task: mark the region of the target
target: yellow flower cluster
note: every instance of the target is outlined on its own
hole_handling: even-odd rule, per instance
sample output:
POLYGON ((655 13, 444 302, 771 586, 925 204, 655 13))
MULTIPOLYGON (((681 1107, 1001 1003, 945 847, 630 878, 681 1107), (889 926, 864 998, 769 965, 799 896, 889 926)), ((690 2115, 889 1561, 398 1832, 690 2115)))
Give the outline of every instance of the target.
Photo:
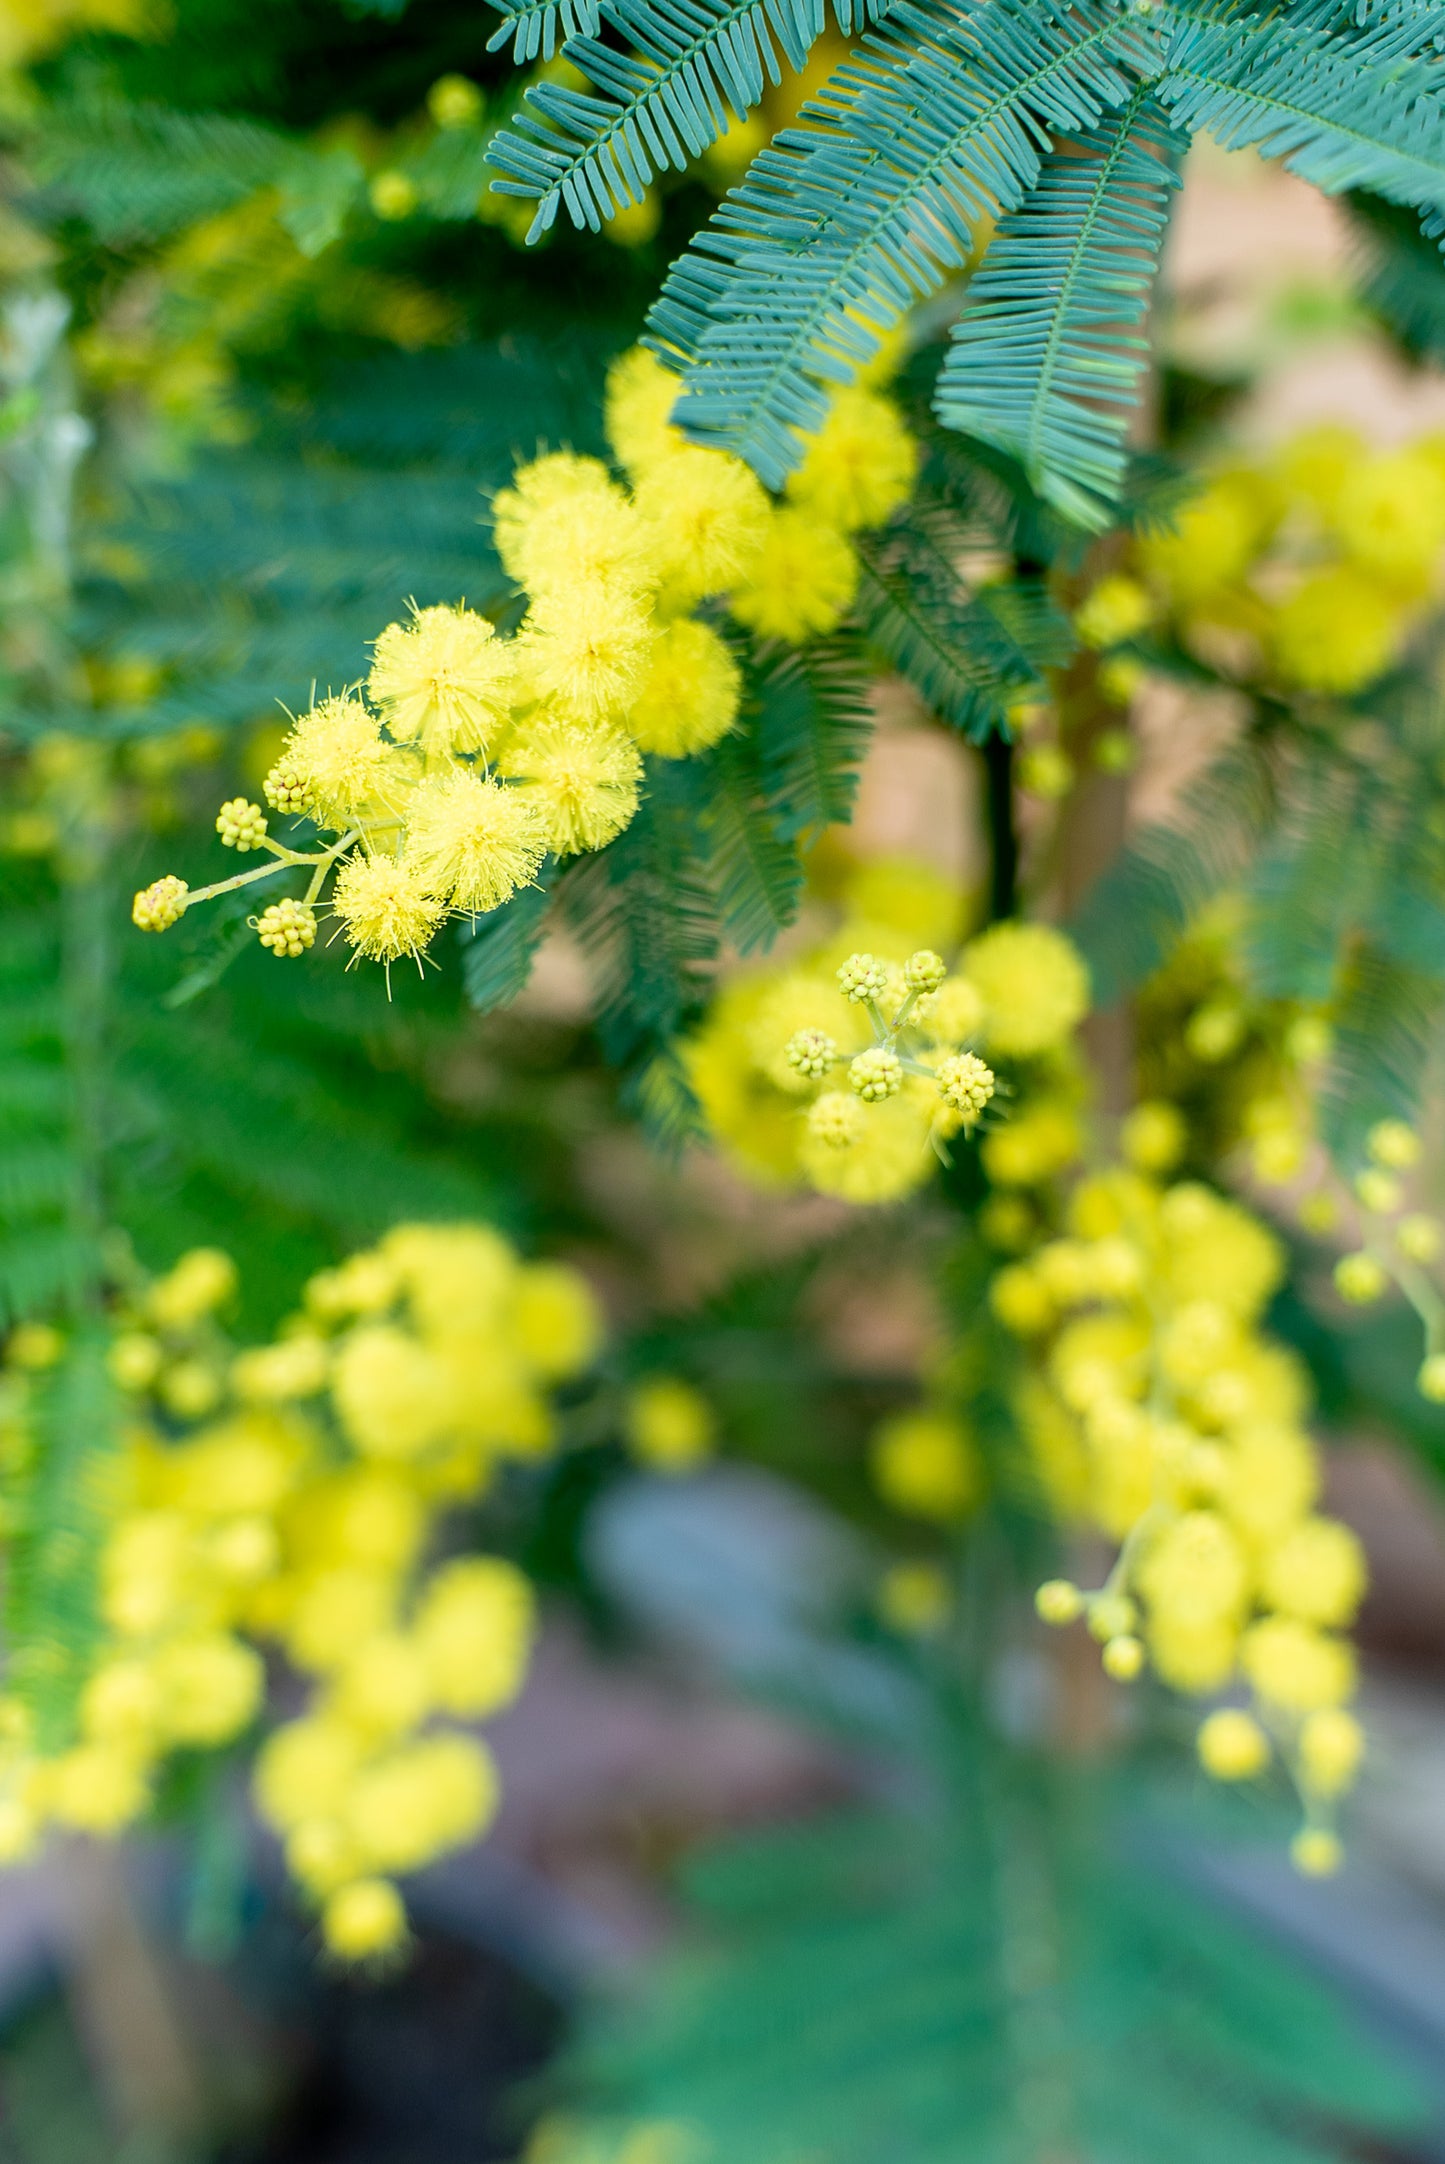
POLYGON ((1088 973, 1068 939, 1047 926, 1001 923, 968 941, 951 970, 919 933, 952 947, 960 914, 956 895, 922 867, 863 867, 846 890, 844 923, 825 943, 789 965, 738 979, 724 988, 685 1054, 689 1080, 716 1139, 743 1174, 766 1185, 802 1183, 855 1204, 890 1203, 922 1185, 951 1137, 974 1130, 999 1088, 991 1060, 1028 1062, 1039 1091, 1016 1116, 991 1129, 983 1142, 986 1157, 1014 1157, 1020 1169, 1043 1161, 1062 1130, 1066 1162, 1079 1146, 1078 1126, 1054 1103, 1055 1064, 1088 1006, 1088 973))
POLYGON ((1274 1236, 1243 1208, 1196 1181, 1169 1184, 1122 1165, 1079 1182, 1070 1201, 1066 1233, 997 1271, 990 1290, 994 1312, 1028 1349, 1016 1410, 1036 1462, 1063 1514, 1080 1516, 1121 1545, 1105 1586, 1091 1594, 1058 1580, 1039 1591, 1040 1613, 1057 1624, 1085 1616, 1111 1675, 1126 1681, 1148 1664, 1173 1688, 1202 1695, 1244 1686, 1254 1710, 1225 1709, 1200 1731, 1202 1762, 1223 1779, 1252 1775, 1277 1750, 1302 1794, 1306 1824, 1295 1854, 1305 1870, 1331 1869, 1338 1854, 1330 1814, 1360 1760, 1361 1734, 1345 1708, 1356 1682, 1353 1650, 1344 1635, 1365 1587, 1364 1556, 1348 1529, 1315 1513, 1320 1467, 1304 1423, 1308 1394, 1301 1363, 1260 1331, 1260 1315, 1283 1275, 1284 1257, 1274 1236))
POLYGON ((23 1690, 0 1700, 0 1850, 11 1860, 32 1853, 48 1825, 114 1834, 145 1814, 159 1770, 175 1750, 211 1750, 245 1736, 264 1710, 263 1646, 278 1649, 312 1684, 306 1710, 273 1729, 255 1756, 255 1797, 334 1954, 359 1960, 385 1954, 405 1937, 405 1908, 393 1880, 483 1831, 496 1806, 496 1776, 484 1744, 452 1723, 488 1717, 517 1693, 533 1628, 530 1586, 512 1564, 490 1557, 426 1563, 440 1513, 481 1493, 498 1461, 546 1452, 554 1434, 548 1392, 591 1362, 600 1341, 599 1313, 584 1281, 563 1266, 523 1264, 503 1237, 483 1225, 405 1225, 309 1284, 304 1311, 269 1344, 237 1352, 217 1318, 236 1285, 227 1256, 197 1249, 137 1297, 115 1331, 108 1362, 126 1411, 97 1586, 99 1634, 64 1749, 36 1749, 23 1690))
POLYGON ((1095 644, 1130 637, 1159 609, 1176 623, 1187 641, 1242 676, 1309 693, 1347 695, 1372 682, 1397 658, 1409 633, 1438 594, 1445 553, 1445 436, 1428 436, 1403 449, 1376 451, 1348 427, 1327 425, 1300 433, 1270 458, 1222 471, 1186 506, 1170 531, 1142 538, 1136 555, 1143 586, 1131 619, 1116 590, 1105 608, 1097 595, 1095 644))
POLYGON ((378 637, 366 686, 321 700, 295 722, 263 789, 272 813, 310 820, 330 842, 308 851, 275 839, 263 807, 235 797, 222 806, 216 824, 225 845, 272 860, 200 891, 169 875, 137 894, 132 917, 141 930, 162 931, 198 902, 294 866, 307 869, 310 884, 283 924, 268 910, 255 927, 271 953, 295 958, 313 942, 315 909, 330 878, 329 909, 354 952, 385 964, 421 956, 445 918, 490 912, 535 879, 544 858, 600 850, 624 830, 638 809, 645 754, 676 759, 706 751, 736 724, 742 675, 730 644, 698 605, 718 603, 757 635, 799 642, 835 629, 854 598, 858 563, 848 536, 887 517, 910 493, 918 454, 895 404, 867 384, 841 388, 779 504, 740 459, 688 443, 670 420, 681 382, 640 347, 615 364, 607 381, 607 437, 625 483, 597 459, 559 451, 526 464, 493 502, 496 550, 528 605, 515 637, 463 606, 420 607, 378 637))

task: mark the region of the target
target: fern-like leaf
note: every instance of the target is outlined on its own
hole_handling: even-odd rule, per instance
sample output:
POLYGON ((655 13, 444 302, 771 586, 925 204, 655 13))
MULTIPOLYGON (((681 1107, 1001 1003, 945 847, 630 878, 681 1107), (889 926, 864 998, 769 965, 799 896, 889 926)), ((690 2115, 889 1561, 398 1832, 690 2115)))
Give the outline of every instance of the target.
POLYGON ((491 0, 503 19, 488 41, 488 51, 493 51, 511 41, 513 61, 519 64, 532 62, 539 58, 550 61, 557 49, 559 29, 563 38, 596 37, 601 23, 597 0, 491 0))
POLYGON ((596 88, 592 93, 549 82, 533 87, 513 129, 496 137, 489 158, 505 177, 495 183, 497 191, 538 201, 530 238, 548 229, 563 206, 574 223, 596 229, 619 208, 639 200, 658 170, 684 167, 727 130, 732 114, 745 114, 760 101, 766 81, 781 82, 778 51, 798 71, 825 25, 823 0, 607 0, 602 12, 634 49, 622 54, 592 34, 570 40, 566 54, 596 88))
POLYGON ((803 123, 764 151, 668 280, 650 319, 649 338, 663 357, 686 366, 688 388, 674 416, 694 437, 740 454, 770 486, 780 486, 802 454, 800 432, 817 428, 826 410, 826 384, 850 378, 904 311, 967 262, 981 218, 1015 208, 1035 182, 1053 130, 1075 134, 1126 101, 1134 87, 1123 70, 1132 27, 1092 0, 1068 8, 1053 0, 1000 0, 965 15, 928 0, 905 0, 834 79, 825 98, 804 108, 803 123))
POLYGON ((760 649, 749 672, 749 703, 754 709, 763 791, 779 836, 789 841, 850 818, 862 762, 872 730, 864 657, 856 638, 842 634, 798 648, 771 644, 760 649))
POLYGON ((525 988, 546 927, 554 869, 549 858, 535 885, 525 888, 502 907, 461 926, 463 984, 469 1006, 483 1015, 508 1004, 525 988))
POLYGON ((945 425, 994 444, 1018 459, 1034 488, 1079 524, 1098 529, 1110 522, 1126 466, 1125 436, 1148 351, 1143 330, 1178 161, 1187 145, 1147 90, 1140 90, 1123 110, 1083 136, 1077 148, 1049 157, 1038 186, 1019 209, 1004 220, 972 284, 936 389, 935 408, 945 425))
POLYGON ((1044 694, 1044 671, 1065 665, 1075 646, 1071 626, 1042 583, 1026 579, 970 592, 956 569, 957 521, 940 506, 917 503, 891 535, 860 543, 859 621, 869 639, 948 724, 977 739, 1004 725, 1009 706, 1044 694))
POLYGON ((1157 93, 1176 119, 1190 130, 1206 129, 1224 148, 1251 148, 1278 159, 1329 194, 1359 187, 1425 213, 1426 230, 1439 237, 1445 220, 1445 122, 1430 66, 1395 62, 1389 21, 1351 40, 1283 16, 1224 19, 1173 7, 1165 19, 1173 28, 1157 93))

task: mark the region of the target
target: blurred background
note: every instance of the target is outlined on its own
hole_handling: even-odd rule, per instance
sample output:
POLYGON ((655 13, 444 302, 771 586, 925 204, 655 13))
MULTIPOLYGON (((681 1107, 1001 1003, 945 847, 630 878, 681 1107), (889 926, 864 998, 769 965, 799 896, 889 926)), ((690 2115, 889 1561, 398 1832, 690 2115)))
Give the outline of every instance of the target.
MULTIPOLYGON (((551 922, 519 995, 499 1006, 461 938, 429 973, 348 970, 333 950, 279 967, 234 914, 149 943, 126 920, 130 893, 161 869, 223 878, 213 805, 258 791, 293 711, 365 674, 369 641, 412 600, 506 605, 486 502, 539 449, 602 453, 603 373, 634 341, 669 261, 844 49, 769 91, 762 111, 604 231, 524 244, 529 208, 488 192, 487 143, 548 59, 491 49, 495 17, 465 0, 0 0, 0 918, 0 1267, 13 1383, 58 1357, 43 1336, 203 1248, 235 1262, 226 1329, 254 1346, 294 1314, 313 1278, 407 1221, 477 1220, 583 1275, 607 1321, 599 1384, 564 1393, 560 1446, 464 1500, 441 1544, 510 1557, 538 1590, 538 1638, 521 1694, 486 1724, 502 1798, 491 1828, 408 1878, 409 1947, 384 1963, 335 1961, 255 1805, 241 1741, 167 1774, 145 1826, 114 1842, 67 1831, 0 1877, 0 2156, 6 2164, 688 2164, 985 2164, 1445 2158, 1445 1414, 1414 1391, 1418 1325, 1400 1303, 1352 1310, 1331 1289, 1337 1227, 1297 1205, 1353 1118, 1412 1112, 1427 1145, 1417 1205, 1439 1202, 1439 1101, 1430 1063, 1445 956, 1425 901, 1392 949, 1351 867, 1369 830, 1377 885, 1438 853, 1445 782, 1436 625, 1443 526, 1380 631, 1347 590, 1294 633, 1307 659, 1259 674, 1260 611, 1285 611, 1323 480, 1382 451, 1445 462, 1445 271, 1385 204, 1331 201, 1254 158, 1197 147, 1184 170, 1157 319, 1145 476, 1177 506, 1213 485, 1208 521, 1150 559, 1142 526, 1070 559, 1013 507, 978 572, 981 592, 1048 571, 1071 613, 1111 574, 1146 578, 1177 631, 1084 638, 1089 694, 1000 692, 1012 740, 948 723, 874 623, 864 641, 871 730, 849 819, 813 836, 801 911, 766 961, 724 938, 718 978, 747 986, 859 922, 949 948, 1015 899, 1070 930, 1093 970, 1098 1011, 1083 1031, 1102 1118, 1167 1097, 1192 1122, 1189 1163, 1270 1214, 1293 1264, 1269 1323, 1312 1373, 1327 1509, 1359 1534, 1371 1576, 1358 1627, 1369 1757, 1338 1878, 1292 1871, 1288 1797, 1209 1786, 1178 1699, 1105 1681, 1094 1648, 1036 1625, 1030 1586, 1053 1567, 1092 1571, 1100 1539, 1010 1484, 975 1329, 988 1270, 1014 1239, 963 1156, 933 1187, 873 1209, 758 1176, 699 1082, 713 1132, 660 1136, 586 923, 551 922), (1332 735, 1318 802, 1282 774, 1267 878, 1237 835, 1269 826, 1219 782, 1285 711, 1332 735), (943 1499, 880 1474, 880 1428, 938 1393, 971 1406, 969 1476, 943 1499), (1285 502, 1247 612, 1191 601, 1240 474, 1285 502), (1350 1055, 1317 1131, 1268 1157, 1287 1030, 1326 1013, 1350 1055), (1209 865, 1142 963, 1128 948, 1158 898, 1136 882, 1160 831, 1209 865), (1211 897, 1245 890, 1294 945, 1261 961, 1211 897), (1310 670, 1330 638, 1370 653, 1310 670)), ((921 432, 943 315, 915 324, 895 395, 921 432)), ((25 1453, 6 1398, 6 1532, 24 1536, 25 1453)), ((703 1031, 707 987, 649 1029, 703 1031)), ((4 1630, 12 1663, 28 1595, 12 1564, 4 1630)), ((278 1655, 271 1701, 293 1715, 301 1686, 278 1655)), ((78 1400, 66 1415, 77 1464, 97 1432, 78 1400)))

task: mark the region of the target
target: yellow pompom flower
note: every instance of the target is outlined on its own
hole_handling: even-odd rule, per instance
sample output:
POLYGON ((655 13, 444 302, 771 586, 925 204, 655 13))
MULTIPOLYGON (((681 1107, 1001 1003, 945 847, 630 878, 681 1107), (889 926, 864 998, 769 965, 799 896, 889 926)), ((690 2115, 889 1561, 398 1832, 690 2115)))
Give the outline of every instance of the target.
POLYGON ((115 1834, 141 1817, 150 1803, 150 1788, 144 1765, 122 1745, 83 1742, 56 1758, 49 1766, 46 1787, 50 1815, 60 1824, 82 1832, 100 1835, 115 1834))
POLYGON ((927 1636, 936 1632, 947 1622, 952 1606, 952 1594, 948 1578, 937 1566, 922 1562, 896 1563, 886 1571, 878 1587, 877 1608, 882 1620, 896 1631, 911 1636, 927 1636))
POLYGON ((488 911, 502 904, 518 887, 532 882, 546 849, 545 833, 526 792, 459 768, 425 781, 416 792, 408 819, 406 873, 436 903, 467 914, 488 911))
POLYGON ((1274 663, 1283 681, 1312 692, 1341 694, 1357 691, 1382 673, 1393 657, 1401 622, 1400 604, 1359 572, 1345 566, 1325 569, 1307 576, 1274 613, 1271 630, 1274 663))
POLYGON ((635 482, 674 453, 686 447, 686 438, 671 422, 671 413, 683 389, 680 378, 666 368, 650 350, 638 345, 620 356, 607 373, 603 424, 609 445, 618 462, 635 482))
POLYGON ((283 750, 283 764, 304 791, 306 809, 324 826, 341 829, 380 806, 394 807, 403 789, 404 769, 400 754, 383 740, 379 721, 356 696, 325 698, 295 723, 283 750))
POLYGON ((1272 1616, 1250 1626, 1242 1639, 1240 1660, 1260 1699, 1285 1711, 1306 1713, 1336 1706, 1353 1694, 1355 1675, 1354 1652, 1345 1641, 1328 1637, 1292 1617, 1272 1616))
POLYGON ((857 384, 838 388, 831 397, 828 414, 820 429, 809 439, 804 461, 787 481, 786 494, 822 522, 844 533, 882 524, 909 497, 917 471, 918 447, 893 400, 857 384))
POLYGON ((385 1878, 367 1877, 340 1887, 329 1896, 322 1910, 321 1927, 325 1948, 339 1959, 364 1962, 396 1952, 407 1940, 406 1909, 396 1888, 385 1878))
POLYGON ((1188 1138, 1187 1124, 1177 1107, 1164 1101, 1148 1101, 1137 1106, 1122 1122, 1120 1132, 1121 1150, 1127 1162, 1145 1173, 1170 1172, 1183 1154, 1188 1138))
POLYGON ((1291 1859, 1301 1874, 1311 1877, 1326 1877, 1334 1875, 1342 1865, 1344 1853, 1339 1837, 1326 1827, 1310 1826, 1301 1830, 1291 1843, 1291 1859))
POLYGON ((660 628, 643 678, 622 719, 630 735, 643 751, 670 758, 690 756, 709 748, 734 727, 741 697, 741 671, 724 641, 711 626, 684 616, 660 628))
POLYGON ((967 977, 955 975, 946 978, 935 993, 922 1003, 921 1025, 936 1043, 953 1046, 974 1038, 982 1031, 986 1020, 986 1009, 980 989, 967 977))
POLYGON ((521 649, 540 697, 554 704, 565 716, 583 722, 620 720, 644 682, 656 635, 650 615, 638 600, 597 585, 552 588, 535 600, 520 638, 521 649))
POLYGON ((512 1303, 511 1330, 517 1348, 531 1373, 546 1381, 568 1379, 588 1369, 599 1350, 603 1334, 602 1316, 590 1285, 579 1272, 564 1265, 542 1263, 522 1269, 512 1303))
POLYGON ((839 530, 802 509, 783 507, 770 512, 760 547, 745 581, 735 584, 727 599, 732 616, 761 636, 798 644, 836 629, 852 603, 857 586, 858 562, 851 545, 839 530))
POLYGON ((1366 1748, 1363 1730, 1355 1717, 1341 1708, 1331 1707, 1310 1714, 1301 1725, 1298 1742, 1300 1770, 1304 1784, 1317 1795, 1336 1795, 1350 1786, 1357 1773, 1366 1748))
POLYGON ((428 1663, 422 1646, 413 1638, 395 1629, 361 1641, 335 1675, 327 1701, 327 1712, 357 1733, 374 1738, 394 1737, 414 1729, 431 1709, 432 1689, 428 1663))
POLYGON ((830 1092, 818 1099, 807 1120, 799 1147, 799 1160, 809 1180, 820 1191, 859 1206, 881 1205, 897 1200, 924 1184, 936 1162, 928 1143, 931 1119, 908 1093, 868 1106, 840 1092, 830 1092), (859 1126, 842 1144, 825 1138, 821 1126, 824 1110, 837 1099, 855 1107, 859 1126))
POLYGON ((184 1330, 214 1312, 234 1295, 237 1285, 236 1266, 230 1257, 217 1248, 199 1248, 188 1251, 149 1291, 145 1304, 151 1320, 163 1330, 184 1330))
POLYGON ((1059 1046, 1082 1019, 1090 1004, 1087 967, 1067 937, 1047 925, 1004 922, 991 927, 966 947, 961 968, 980 993, 986 1010, 985 1035, 989 1049, 1007 1056, 1030 1057, 1059 1046))
POLYGON ((161 1698, 161 1716, 166 1734, 177 1743, 210 1747, 226 1742, 246 1728, 261 1708, 266 1676, 259 1654, 237 1639, 220 1633, 177 1640, 154 1656, 154 1670, 161 1698))
POLYGON ((1408 1123, 1398 1119, 1386 1119, 1373 1124, 1366 1137, 1366 1147, 1369 1155, 1380 1166, 1396 1170, 1407 1170, 1418 1163, 1423 1152, 1420 1137, 1408 1123))
POLYGON ((1333 522, 1348 554, 1363 567, 1387 580, 1415 584, 1429 576, 1445 546, 1445 477, 1428 459, 1409 449, 1377 454, 1354 463, 1342 482, 1334 508, 1333 522))
POLYGON ((1270 1741, 1259 1723, 1247 1712, 1233 1708, 1222 1708, 1208 1716, 1200 1728, 1197 1739, 1198 1756, 1205 1770, 1218 1780, 1234 1781, 1251 1779, 1264 1769, 1270 1758, 1270 1741))
POLYGON ((946 1524, 956 1522, 978 1505, 983 1480, 976 1446, 962 1423, 946 1412, 924 1408, 897 1414, 880 1425, 872 1443, 871 1462, 874 1480, 883 1499, 902 1513, 946 1524))
POLYGON ((544 845, 559 857, 602 848, 629 824, 637 809, 643 766, 631 738, 609 724, 585 725, 541 716, 520 725, 501 762, 501 772, 524 785, 521 792, 535 816, 544 845))
POLYGON ((1241 473, 1220 476, 1180 510, 1167 530, 1143 536, 1138 551, 1147 574, 1164 587, 1174 604, 1185 606, 1206 600, 1242 577, 1265 544, 1276 516, 1272 492, 1255 474, 1241 473))
POLYGON ((1077 1113, 1068 1103, 1048 1098, 1032 1102, 983 1137, 980 1157, 989 1180, 1006 1187, 1028 1187, 1050 1179, 1076 1161, 1083 1146, 1083 1133, 1077 1113))
POLYGON ((390 1324, 378 1323, 357 1328, 343 1343, 336 1357, 331 1387, 338 1414, 350 1440, 365 1456, 383 1459, 411 1459, 437 1440, 447 1427, 450 1411, 444 1376, 431 1352, 407 1332, 390 1324))
POLYGON ((288 1720, 270 1734, 255 1757, 254 1798, 265 1822, 283 1834, 309 1818, 334 1818, 341 1811, 361 1765, 361 1738, 327 1716, 308 1716, 302 1720, 288 1720))
POLYGON ((401 742, 416 742, 430 761, 458 752, 486 752, 506 715, 514 664, 509 644, 496 636, 492 623, 465 607, 438 606, 418 609, 413 605, 411 624, 391 624, 374 643, 374 657, 367 687, 372 700, 381 708, 392 736, 401 742))
POLYGON ((729 591, 753 574, 764 547, 771 513, 768 497, 753 472, 741 461, 721 451, 687 446, 641 474, 636 487, 636 506, 647 524, 669 597, 685 606, 706 596, 729 591))
POLYGON ((435 1572, 419 1602, 414 1625, 415 1642, 438 1707, 460 1717, 483 1718, 510 1702, 521 1687, 533 1637, 535 1604, 529 1582, 514 1566, 495 1558, 470 1558, 445 1565, 435 1572))
POLYGON ((534 598, 573 591, 580 585, 623 598, 637 598, 659 582, 652 539, 638 512, 621 488, 610 484, 605 487, 588 486, 571 495, 532 505, 511 514, 505 526, 508 571, 534 598))
POLYGON ((438 1732, 365 1767, 356 1778, 340 1816, 373 1869, 409 1872, 481 1834, 495 1812, 498 1792, 494 1765, 484 1745, 461 1735, 438 1732))
POLYGON ((1366 1588, 1367 1575, 1364 1551, 1350 1528, 1329 1519, 1315 1517, 1299 1522, 1265 1558, 1262 1576, 1264 1597, 1273 1608, 1320 1627, 1336 1627, 1350 1623, 1366 1588))
POLYGON ((1102 578, 1091 590, 1075 614, 1075 627, 1082 644, 1095 649, 1107 649, 1131 639, 1148 625, 1154 614, 1154 606, 1146 589, 1135 580, 1120 573, 1102 578))
POLYGON ((444 904, 410 862, 390 856, 357 854, 343 863, 332 889, 331 905, 349 943, 362 955, 388 964, 405 956, 418 957, 436 931, 444 913, 444 904))
POLYGON ((715 1443, 716 1427, 712 1410, 700 1393, 676 1377, 658 1376, 638 1384, 628 1395, 623 1418, 623 1436, 631 1453, 652 1470, 672 1474, 690 1471, 711 1456, 715 1443))
POLYGON ((506 571, 521 584, 527 531, 533 519, 556 506, 574 504, 589 494, 610 495, 617 491, 602 461, 561 451, 546 455, 518 469, 511 487, 497 491, 492 501, 495 547, 506 571))

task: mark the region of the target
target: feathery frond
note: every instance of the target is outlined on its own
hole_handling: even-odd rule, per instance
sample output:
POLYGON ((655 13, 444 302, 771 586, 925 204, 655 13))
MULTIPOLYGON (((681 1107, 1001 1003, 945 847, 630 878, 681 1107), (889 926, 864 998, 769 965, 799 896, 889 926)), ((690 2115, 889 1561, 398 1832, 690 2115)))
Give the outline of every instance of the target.
POLYGON ((967 262, 981 218, 1015 208, 1036 181, 1052 130, 1077 132, 1127 100, 1132 86, 1122 68, 1130 27, 1094 0, 1067 9, 1053 0, 1002 0, 965 17, 925 0, 905 0, 789 131, 764 153, 670 276, 650 319, 650 339, 665 359, 686 363, 687 389, 675 417, 695 437, 742 455, 771 486, 779 486, 801 457, 800 431, 817 427, 826 411, 826 384, 851 377, 906 308, 967 262))
POLYGON ((935 410, 947 426, 989 441, 1018 459, 1035 489, 1083 526, 1103 527, 1112 514, 1126 468, 1125 436, 1148 351, 1143 329, 1184 138, 1167 123, 1150 91, 1141 88, 1121 111, 1046 161, 1039 184, 1020 208, 1002 221, 981 270, 973 280, 938 381, 935 410))

